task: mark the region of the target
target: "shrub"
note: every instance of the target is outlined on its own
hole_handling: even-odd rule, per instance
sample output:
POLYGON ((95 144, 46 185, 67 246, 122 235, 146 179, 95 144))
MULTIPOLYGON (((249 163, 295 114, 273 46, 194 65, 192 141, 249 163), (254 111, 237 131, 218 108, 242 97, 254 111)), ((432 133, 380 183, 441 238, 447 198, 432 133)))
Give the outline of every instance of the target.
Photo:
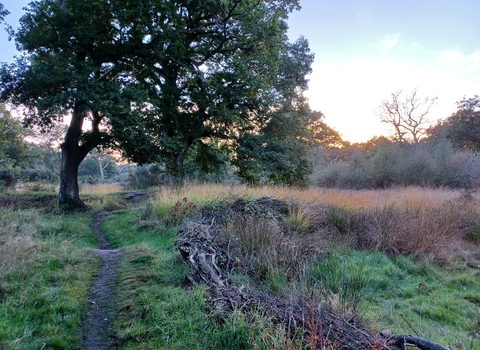
POLYGON ((2 168, 4 169, 0 169, 0 190, 4 189, 5 188, 11 188, 14 186, 16 179, 15 173, 13 169, 9 168, 2 168))
POLYGON ((22 168, 20 176, 24 181, 32 182, 41 181, 54 182, 58 180, 58 172, 52 170, 43 165, 37 165, 36 167, 23 169, 22 168))
POLYGON ((154 164, 150 164, 136 167, 131 170, 125 187, 135 188, 139 188, 141 189, 150 187, 159 186, 167 182, 167 177, 164 169, 160 165, 154 164))
POLYGON ((420 149, 418 150, 411 150, 404 152, 404 158, 399 159, 397 172, 394 176, 396 185, 409 186, 430 186, 435 185, 437 169, 435 160, 429 152, 420 149))
POLYGON ((448 163, 449 172, 448 185, 453 187, 469 189, 478 186, 480 181, 480 156, 471 151, 461 151, 456 153, 449 159, 448 163))
POLYGON ((368 170, 373 180, 373 186, 379 188, 389 187, 395 184, 398 176, 399 163, 405 156, 400 146, 395 144, 391 144, 381 147, 379 147, 369 160, 368 163, 368 170))
POLYGON ((317 179, 317 185, 330 188, 355 189, 364 189, 369 187, 370 180, 368 175, 365 170, 360 167, 344 161, 339 161, 330 164, 325 169, 321 171, 317 179))

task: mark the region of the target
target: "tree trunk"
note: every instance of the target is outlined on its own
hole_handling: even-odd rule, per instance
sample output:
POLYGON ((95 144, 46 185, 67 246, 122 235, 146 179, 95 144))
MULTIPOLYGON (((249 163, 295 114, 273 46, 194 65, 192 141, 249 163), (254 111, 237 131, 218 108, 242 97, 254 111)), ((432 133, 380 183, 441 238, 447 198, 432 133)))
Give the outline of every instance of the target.
POLYGON ((71 149, 62 146, 62 158, 60 176, 60 187, 58 197, 58 204, 62 211, 70 211, 78 209, 86 209, 87 207, 81 200, 79 196, 78 173, 78 169, 80 164, 83 159, 79 159, 77 153, 71 149))
POLYGON ((81 200, 79 196, 78 173, 78 169, 80 164, 88 153, 90 149, 84 145, 79 145, 79 141, 82 131, 84 116, 75 107, 73 114, 64 142, 61 146, 61 151, 62 155, 60 175, 60 187, 58 197, 58 203, 61 211, 71 211, 88 208, 81 200))
POLYGON ((100 175, 101 180, 104 181, 105 179, 104 173, 103 162, 100 156, 98 159, 100 175))

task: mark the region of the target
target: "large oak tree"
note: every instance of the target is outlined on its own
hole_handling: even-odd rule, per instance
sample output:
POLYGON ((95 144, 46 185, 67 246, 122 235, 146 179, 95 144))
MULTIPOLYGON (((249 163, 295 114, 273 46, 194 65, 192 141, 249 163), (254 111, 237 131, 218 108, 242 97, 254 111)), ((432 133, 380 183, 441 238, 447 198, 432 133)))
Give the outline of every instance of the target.
POLYGON ((25 107, 25 124, 43 127, 46 131, 67 116, 72 117, 62 147, 62 158, 59 203, 62 208, 84 207, 79 195, 77 175, 79 165, 89 152, 97 146, 114 146, 121 150, 125 156, 136 162, 163 162, 173 177, 181 179, 184 173, 183 164, 186 154, 193 146, 209 155, 209 147, 223 142, 227 148, 245 134, 258 132, 275 117, 270 111, 297 103, 292 96, 301 94, 311 61, 306 41, 302 39, 295 45, 288 44, 286 18, 291 11, 299 8, 299 0, 114 0, 38 0, 30 3, 15 37, 18 49, 25 54, 13 65, 4 64, 0 72, 1 100, 25 107), (284 64, 292 63, 293 75, 298 75, 295 83, 284 84, 289 78, 284 64), (296 58, 309 58, 303 66, 296 58), (90 129, 83 128, 86 121, 90 123, 90 129))

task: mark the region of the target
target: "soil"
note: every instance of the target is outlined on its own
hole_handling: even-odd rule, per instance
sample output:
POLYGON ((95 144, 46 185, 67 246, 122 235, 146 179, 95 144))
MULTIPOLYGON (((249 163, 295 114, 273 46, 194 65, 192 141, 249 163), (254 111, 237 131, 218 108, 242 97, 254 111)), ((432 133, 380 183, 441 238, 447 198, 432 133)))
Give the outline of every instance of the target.
POLYGON ((106 213, 98 213, 95 218, 94 229, 100 248, 92 251, 102 259, 102 264, 98 272, 98 275, 90 289, 90 295, 88 300, 91 305, 84 319, 82 333, 82 343, 81 350, 91 350, 112 349, 116 348, 112 322, 115 316, 115 308, 113 304, 113 296, 115 292, 115 279, 117 274, 120 258, 124 252, 120 249, 113 249, 101 231, 100 225, 107 215, 106 213))
MULTIPOLYGON (((82 345, 79 350, 92 350, 113 349, 117 348, 117 345, 113 330, 113 323, 116 313, 115 306, 113 303, 116 287, 115 286, 115 280, 118 272, 120 259, 123 253, 122 249, 112 249, 111 245, 103 234, 100 227, 101 223, 109 214, 102 212, 96 214, 94 222, 94 232, 100 248, 92 251, 102 259, 102 264, 98 271, 98 275, 91 287, 88 301, 91 305, 85 316, 82 327, 82 345)), ((137 206, 140 201, 145 197, 146 193, 133 192, 135 193, 127 193, 124 198, 132 201, 132 206, 137 206)))

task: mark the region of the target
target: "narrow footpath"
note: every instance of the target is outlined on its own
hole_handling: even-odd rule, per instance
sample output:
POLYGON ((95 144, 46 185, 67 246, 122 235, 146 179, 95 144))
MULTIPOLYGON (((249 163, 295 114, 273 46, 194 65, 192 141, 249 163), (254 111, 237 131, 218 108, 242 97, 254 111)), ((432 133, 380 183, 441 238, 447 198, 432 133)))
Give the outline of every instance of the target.
POLYGON ((98 276, 91 287, 88 301, 92 304, 87 312, 82 327, 82 343, 81 350, 91 350, 114 349, 116 348, 115 340, 113 336, 113 326, 112 322, 115 315, 115 305, 113 305, 113 297, 115 289, 115 280, 119 266, 119 261, 123 253, 122 249, 113 249, 101 231, 100 227, 101 223, 107 215, 106 213, 98 213, 95 218, 94 225, 94 231, 98 241, 100 248, 92 251, 102 258, 102 264, 98 272, 98 276))

